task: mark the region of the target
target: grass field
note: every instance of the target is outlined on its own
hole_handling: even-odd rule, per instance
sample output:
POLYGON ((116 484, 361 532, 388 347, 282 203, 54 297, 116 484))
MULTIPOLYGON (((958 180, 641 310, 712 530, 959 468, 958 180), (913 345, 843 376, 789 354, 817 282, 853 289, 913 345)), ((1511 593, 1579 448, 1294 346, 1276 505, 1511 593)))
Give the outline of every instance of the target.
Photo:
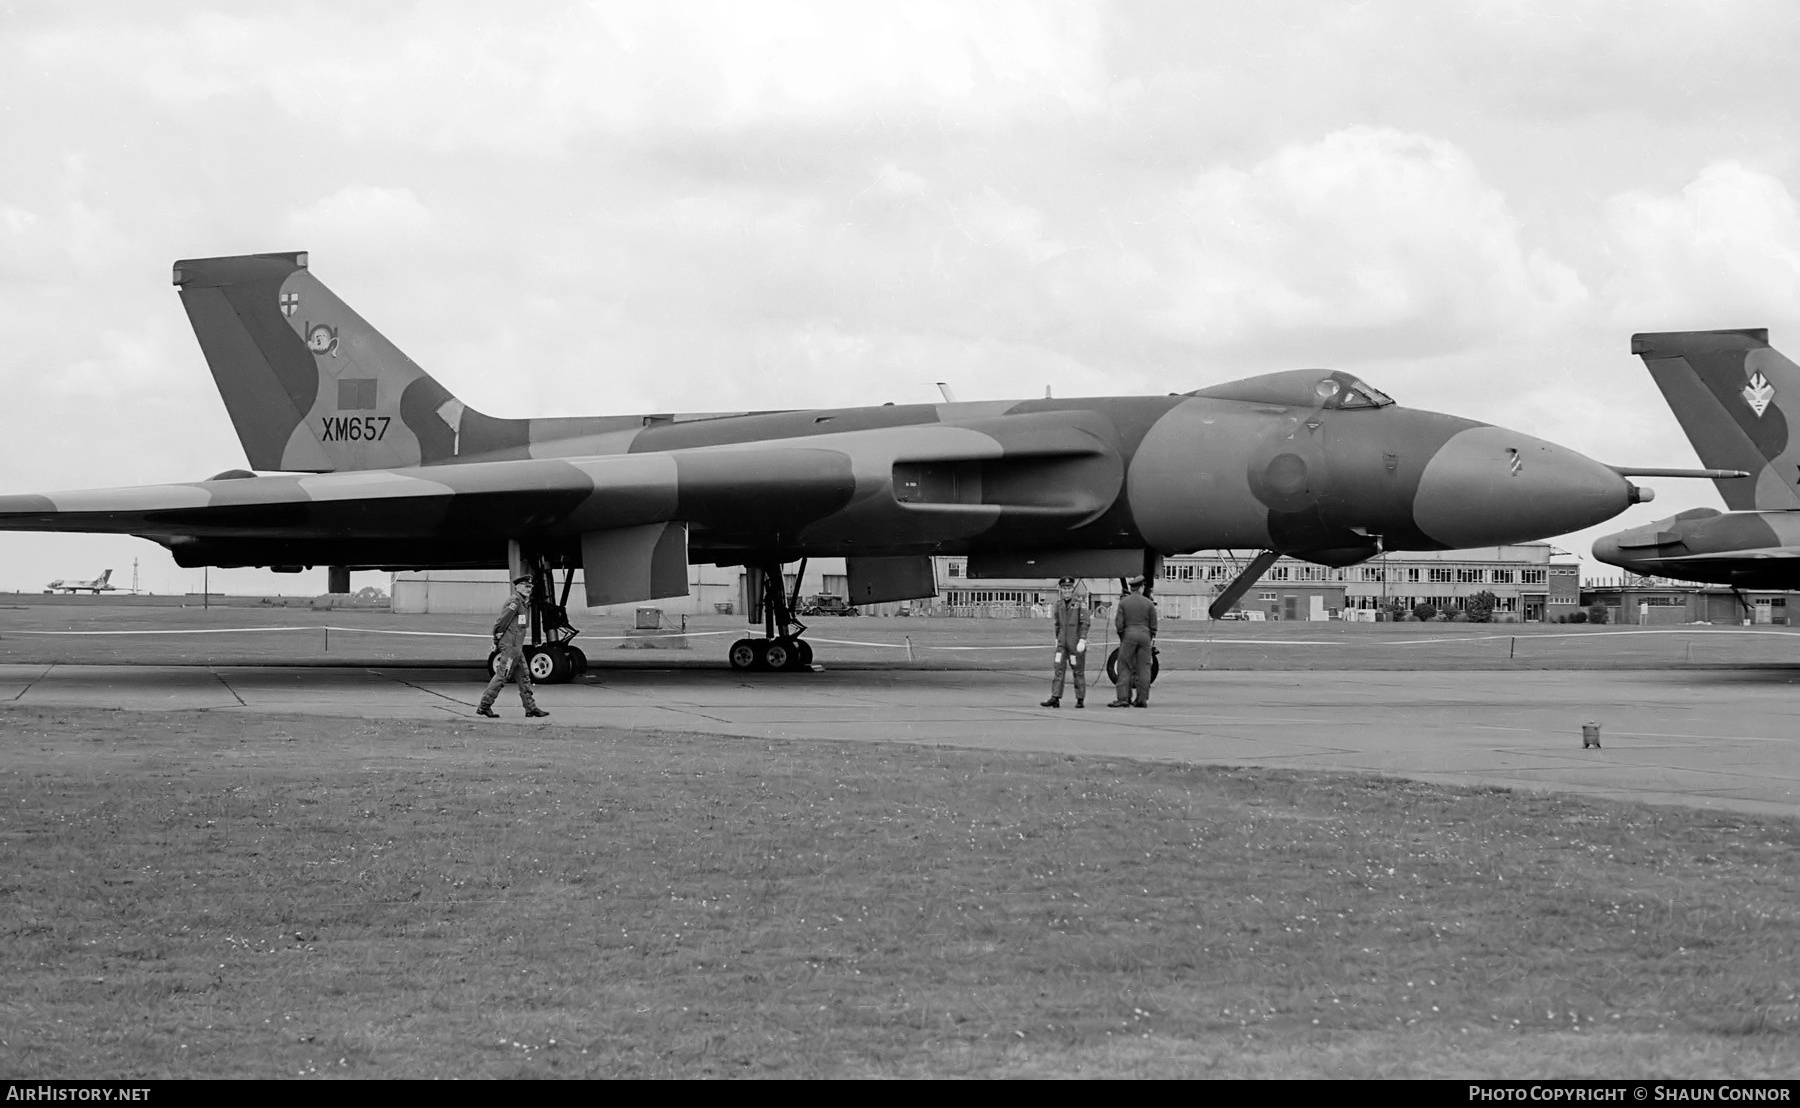
POLYGON ((1101 1076, 1123 1077, 1778 1076, 1800 1075, 1800 826, 1793 821, 1368 778, 855 744, 772 743, 583 729, 3 707, 0 723, 0 1077, 1101 1076))

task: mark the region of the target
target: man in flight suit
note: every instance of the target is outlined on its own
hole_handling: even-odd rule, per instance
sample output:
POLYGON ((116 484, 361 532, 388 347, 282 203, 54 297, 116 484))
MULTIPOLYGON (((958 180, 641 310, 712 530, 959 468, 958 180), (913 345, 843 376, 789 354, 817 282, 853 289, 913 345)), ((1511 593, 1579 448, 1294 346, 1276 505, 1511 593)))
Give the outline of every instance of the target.
POLYGON ((1157 630, 1157 612, 1155 604, 1145 593, 1145 579, 1139 575, 1128 582, 1130 592, 1119 601, 1115 617, 1115 628, 1119 636, 1118 673, 1115 699, 1107 707, 1128 707, 1146 708, 1152 672, 1153 646, 1157 630), (1131 700, 1132 688, 1136 686, 1136 701, 1131 700))
POLYGON ((1075 597, 1075 577, 1065 577, 1056 583, 1061 595, 1051 613, 1057 635, 1057 664, 1049 679, 1049 699, 1039 706, 1054 709, 1062 708, 1062 672, 1068 666, 1075 666, 1075 707, 1082 709, 1087 706, 1087 627, 1092 618, 1087 615, 1087 601, 1075 597))
POLYGON ((523 646, 528 626, 530 601, 533 589, 531 576, 521 576, 514 580, 512 593, 501 610, 493 628, 494 643, 497 651, 493 665, 493 675, 482 696, 477 713, 488 718, 498 718, 492 707, 501 689, 510 677, 515 677, 526 717, 546 717, 549 713, 538 708, 533 692, 529 669, 523 654, 523 646))
POLYGON ((1059 709, 1064 685, 1065 668, 1073 665, 1076 708, 1083 708, 1085 700, 1085 654, 1091 618, 1085 600, 1077 598, 1075 578, 1066 576, 1059 580, 1060 598, 1053 610, 1054 631, 1056 646, 1051 694, 1040 706, 1059 709))

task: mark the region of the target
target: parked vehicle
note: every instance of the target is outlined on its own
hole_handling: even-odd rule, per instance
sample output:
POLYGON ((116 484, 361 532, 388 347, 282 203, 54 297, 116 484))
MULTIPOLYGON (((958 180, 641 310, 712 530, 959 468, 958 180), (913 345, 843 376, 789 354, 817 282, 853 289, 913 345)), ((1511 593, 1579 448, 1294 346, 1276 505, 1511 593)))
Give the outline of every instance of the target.
POLYGON ((831 594, 818 594, 808 599, 798 613, 803 616, 860 616, 860 611, 849 603, 845 598, 831 594))

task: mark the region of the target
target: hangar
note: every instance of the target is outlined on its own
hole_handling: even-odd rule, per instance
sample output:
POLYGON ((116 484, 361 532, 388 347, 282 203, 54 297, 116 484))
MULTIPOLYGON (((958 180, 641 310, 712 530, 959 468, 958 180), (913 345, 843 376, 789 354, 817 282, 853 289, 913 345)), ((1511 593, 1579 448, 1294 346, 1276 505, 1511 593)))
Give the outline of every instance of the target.
POLYGON ((1604 607, 1608 614, 1607 622, 1628 625, 1670 625, 1694 623, 1776 625, 1789 625, 1791 612, 1800 612, 1800 604, 1790 602, 1792 592, 1745 589, 1739 595, 1727 586, 1702 584, 1660 577, 1623 576, 1597 579, 1582 589, 1583 605, 1604 607))

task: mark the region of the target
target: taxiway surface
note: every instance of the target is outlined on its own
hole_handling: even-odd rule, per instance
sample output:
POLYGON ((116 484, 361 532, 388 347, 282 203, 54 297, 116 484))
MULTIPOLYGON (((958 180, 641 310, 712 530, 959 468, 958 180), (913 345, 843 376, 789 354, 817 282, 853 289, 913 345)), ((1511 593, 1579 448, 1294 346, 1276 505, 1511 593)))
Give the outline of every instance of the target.
MULTIPOLYGON (((538 689, 551 720, 525 722, 511 688, 501 698, 502 728, 545 725, 625 728, 752 738, 897 742, 1111 757, 1377 773, 1434 781, 1578 792, 1614 798, 1791 815, 1800 814, 1800 744, 1793 718, 1798 688, 1791 669, 1579 671, 1197 671, 1164 672, 1148 710, 1106 709, 1110 689, 1095 687, 1084 710, 1039 708, 1047 683, 1041 676, 1013 670, 827 669, 817 673, 740 675, 718 668, 600 670, 575 683, 538 689), (1601 749, 1582 748, 1581 724, 1601 724, 1601 749)), ((470 668, 0 664, 0 706, 222 711, 244 715, 287 714, 424 719, 472 716, 483 685, 470 668)))

